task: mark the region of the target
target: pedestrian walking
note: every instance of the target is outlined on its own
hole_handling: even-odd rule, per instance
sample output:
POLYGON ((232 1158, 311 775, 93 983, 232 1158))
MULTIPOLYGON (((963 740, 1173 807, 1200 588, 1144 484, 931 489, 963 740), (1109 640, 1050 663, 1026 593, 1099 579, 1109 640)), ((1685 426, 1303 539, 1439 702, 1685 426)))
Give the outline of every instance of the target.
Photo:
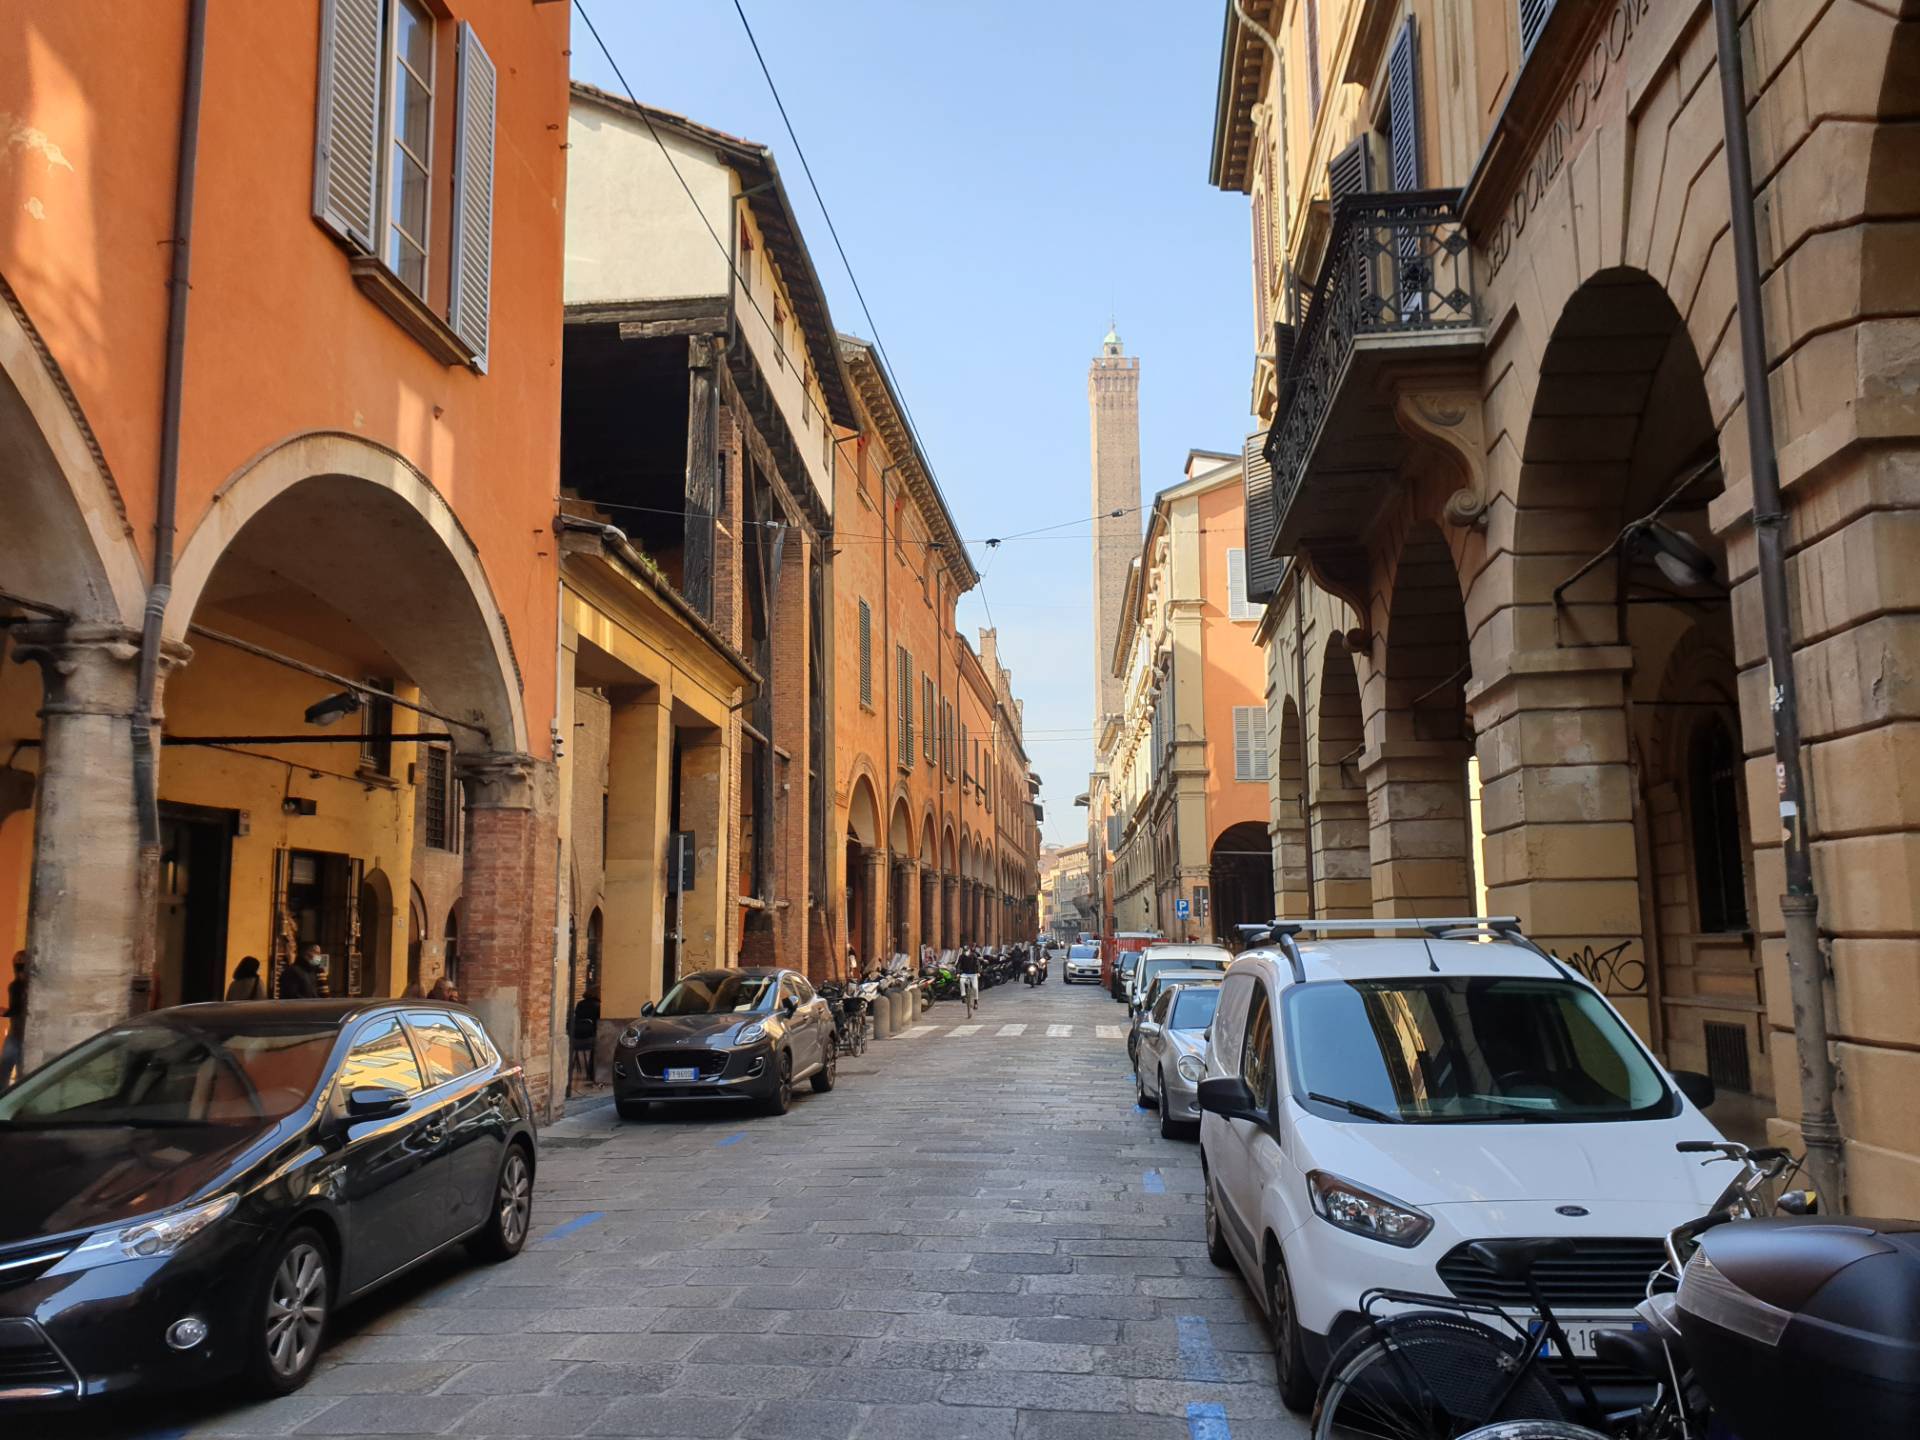
POLYGON ((281 973, 279 984, 279 997, 283 999, 318 999, 323 993, 319 960, 320 952, 317 944, 309 944, 300 954, 298 959, 281 973))
POLYGON ((260 960, 248 954, 239 962, 225 994, 225 1000, 229 1002, 254 1001, 264 998, 264 989, 260 976, 260 960))
POLYGON ((570 1028, 571 1044, 571 1056, 574 1064, 583 1068, 589 1084, 597 1083, 596 1070, 596 1056, 601 1010, 600 996, 597 987, 588 986, 575 1004, 570 1028))
POLYGON ((12 964, 12 976, 8 985, 6 1016, 8 1020, 8 1033, 0 1049, 0 1091, 10 1087, 18 1077, 22 1067, 22 1057, 28 1001, 27 956, 25 950, 15 953, 12 964))
POLYGON ((460 996, 456 988, 446 976, 442 975, 434 984, 428 993, 428 999, 449 1003, 460 1003, 460 996))

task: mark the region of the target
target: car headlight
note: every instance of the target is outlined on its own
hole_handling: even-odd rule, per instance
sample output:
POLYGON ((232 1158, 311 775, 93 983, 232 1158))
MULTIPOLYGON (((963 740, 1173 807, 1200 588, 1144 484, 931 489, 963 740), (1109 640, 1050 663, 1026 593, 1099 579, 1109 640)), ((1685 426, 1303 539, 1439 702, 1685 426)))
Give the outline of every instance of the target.
POLYGON ((736 1038, 736 1044, 749 1044, 765 1039, 767 1032, 765 1022, 754 1022, 741 1029, 736 1038))
POLYGON ((1364 1189, 1325 1171, 1312 1171, 1307 1177, 1312 1207, 1321 1218, 1340 1229, 1403 1248, 1415 1247, 1432 1230, 1434 1220, 1423 1212, 1364 1189))
POLYGON ((1191 1083, 1197 1083, 1205 1076, 1205 1064, 1199 1055, 1188 1054, 1181 1057, 1176 1067, 1181 1077, 1191 1083))
POLYGON ((94 1233, 54 1268, 59 1272, 70 1272, 133 1259, 148 1259, 170 1257, 193 1238, 231 1213, 238 1204, 239 1194, 230 1192, 207 1202, 168 1212, 130 1225, 94 1233))
POLYGON ((618 1037, 618 1045, 627 1048, 636 1048, 640 1042, 642 1031, 642 1022, 636 1021, 624 1029, 618 1037))

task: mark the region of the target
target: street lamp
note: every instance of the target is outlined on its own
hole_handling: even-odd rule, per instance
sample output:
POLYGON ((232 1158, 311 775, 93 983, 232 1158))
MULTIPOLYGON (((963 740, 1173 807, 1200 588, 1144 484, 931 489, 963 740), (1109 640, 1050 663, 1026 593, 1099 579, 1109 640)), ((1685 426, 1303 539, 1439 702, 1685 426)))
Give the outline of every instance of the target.
POLYGON ((355 713, 364 707, 364 698, 358 691, 348 690, 328 696, 306 708, 304 718, 308 724, 323 727, 330 726, 346 716, 355 713))

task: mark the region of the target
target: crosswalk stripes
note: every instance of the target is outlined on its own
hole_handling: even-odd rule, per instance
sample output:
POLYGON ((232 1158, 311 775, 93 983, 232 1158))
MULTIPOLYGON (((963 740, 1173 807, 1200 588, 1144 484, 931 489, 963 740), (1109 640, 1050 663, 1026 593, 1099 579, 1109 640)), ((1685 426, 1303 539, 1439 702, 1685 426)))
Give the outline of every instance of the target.
POLYGON ((996 1034, 1001 1037, 1017 1037, 1023 1035, 1027 1028, 1026 1023, 1013 1023, 1000 1026, 996 1034))
POLYGON ((931 1025, 921 1024, 913 1026, 901 1033, 899 1038, 915 1038, 935 1033, 939 1027, 931 1025))
POLYGON ((1074 1028, 1071 1024, 1049 1024, 1046 1033, 1049 1038, 1062 1038, 1071 1036, 1074 1028))
POLYGON ((1115 1039, 1124 1038, 1125 1031, 1120 1025, 1101 1024, 1096 1026, 1096 1032, 1099 1039, 1115 1039))
POLYGON ((955 1027, 948 1033, 949 1037, 969 1036, 978 1032, 985 1027, 980 1024, 964 1024, 955 1027))

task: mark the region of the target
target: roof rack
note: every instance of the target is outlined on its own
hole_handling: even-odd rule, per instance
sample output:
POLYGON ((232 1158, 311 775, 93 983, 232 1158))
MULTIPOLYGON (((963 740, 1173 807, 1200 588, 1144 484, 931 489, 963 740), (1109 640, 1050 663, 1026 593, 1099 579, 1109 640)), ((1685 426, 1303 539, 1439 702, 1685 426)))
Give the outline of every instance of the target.
MULTIPOLYGON (((1363 935, 1378 931, 1415 931, 1430 939, 1450 939, 1484 932, 1529 951, 1547 963, 1562 978, 1574 978, 1560 960, 1523 934, 1517 916, 1456 916, 1452 917, 1392 917, 1344 919, 1306 919, 1276 918, 1268 925, 1264 943, 1277 944, 1289 961, 1295 983, 1305 983, 1304 963, 1296 939, 1302 932, 1331 937, 1363 935)), ((1242 931, 1258 928, 1241 926, 1242 931)))

